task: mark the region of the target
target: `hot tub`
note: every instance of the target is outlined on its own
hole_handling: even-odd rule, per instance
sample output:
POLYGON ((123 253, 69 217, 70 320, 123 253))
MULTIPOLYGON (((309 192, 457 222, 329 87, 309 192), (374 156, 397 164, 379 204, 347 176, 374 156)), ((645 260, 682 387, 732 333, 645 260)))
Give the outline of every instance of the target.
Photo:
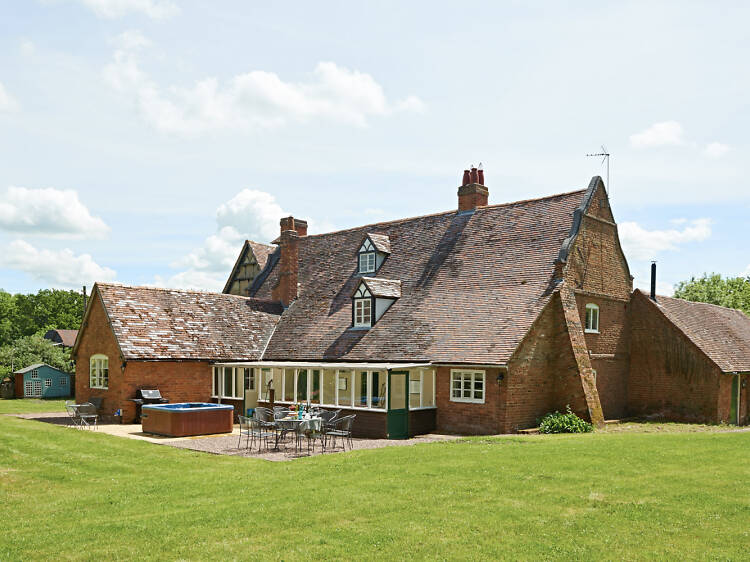
POLYGON ((172 404, 164 404, 142 405, 142 428, 144 432, 168 436, 178 437, 222 433, 231 433, 233 429, 233 413, 234 407, 230 405, 209 403, 176 403, 172 404))

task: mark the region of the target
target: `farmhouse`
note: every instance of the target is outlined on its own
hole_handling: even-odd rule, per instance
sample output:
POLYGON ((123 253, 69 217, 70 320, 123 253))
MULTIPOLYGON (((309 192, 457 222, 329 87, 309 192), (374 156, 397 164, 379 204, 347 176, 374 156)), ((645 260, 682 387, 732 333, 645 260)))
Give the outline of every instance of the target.
POLYGON ((307 235, 307 222, 284 217, 271 254, 246 241, 224 290, 230 295, 96 284, 76 346, 77 400, 99 395, 110 412, 120 409, 126 422, 136 414, 131 400, 138 388, 157 388, 171 401, 212 400, 236 404, 236 413, 258 404, 308 402, 357 413, 356 434, 396 438, 433 431, 485 434, 509 432, 532 426, 546 412, 567 407, 595 423, 636 413, 695 420, 746 423, 750 356, 750 319, 739 312, 635 292, 604 184, 595 176, 586 189, 530 200, 490 206, 482 170, 465 171, 455 210, 317 235, 307 235))

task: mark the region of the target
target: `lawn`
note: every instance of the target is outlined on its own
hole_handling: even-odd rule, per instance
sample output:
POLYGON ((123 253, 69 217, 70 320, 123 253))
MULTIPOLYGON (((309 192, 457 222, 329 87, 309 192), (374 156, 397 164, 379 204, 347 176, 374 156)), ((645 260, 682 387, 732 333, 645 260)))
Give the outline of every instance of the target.
POLYGON ((65 399, 0 399, 0 414, 34 413, 53 412, 65 412, 65 399))
POLYGON ((460 559, 499 558, 543 559, 746 558, 750 541, 750 433, 590 434, 571 436, 528 436, 485 438, 328 455, 280 463, 203 454, 0 415, 0 513, 6 524, 0 546, 0 559, 110 559, 133 558, 172 559, 403 559, 460 559))

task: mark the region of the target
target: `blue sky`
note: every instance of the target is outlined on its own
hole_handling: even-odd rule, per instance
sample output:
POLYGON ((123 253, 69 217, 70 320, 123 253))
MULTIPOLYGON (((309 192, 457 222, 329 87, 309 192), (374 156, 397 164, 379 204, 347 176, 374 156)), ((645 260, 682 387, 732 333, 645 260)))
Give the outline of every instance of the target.
POLYGON ((636 2, 476 2, 281 3, 156 0, 18 0, 0 5, 0 288, 21 293, 47 287, 77 287, 98 280, 220 290, 245 237, 267 242, 278 232, 278 218, 286 213, 309 219, 312 233, 454 208, 463 168, 483 161, 491 204, 585 188, 593 174, 606 175, 598 159, 584 157, 604 144, 611 153, 611 200, 637 286, 647 286, 650 259, 659 260, 659 290, 668 293, 676 282, 713 270, 728 275, 750 274, 750 187, 748 180, 750 113, 749 35, 750 7, 746 3, 636 2))

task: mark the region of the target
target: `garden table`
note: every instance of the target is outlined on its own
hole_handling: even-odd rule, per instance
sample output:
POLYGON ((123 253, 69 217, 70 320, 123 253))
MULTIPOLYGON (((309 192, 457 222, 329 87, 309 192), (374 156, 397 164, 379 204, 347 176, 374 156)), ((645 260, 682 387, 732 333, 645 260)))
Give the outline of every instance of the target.
POLYGON ((304 423, 312 425, 313 427, 317 426, 318 430, 322 425, 322 418, 318 417, 309 417, 301 419, 294 417, 275 419, 274 422, 277 429, 275 448, 278 451, 279 433, 294 432, 295 434, 295 453, 298 453, 298 441, 297 437, 300 425, 304 423))

